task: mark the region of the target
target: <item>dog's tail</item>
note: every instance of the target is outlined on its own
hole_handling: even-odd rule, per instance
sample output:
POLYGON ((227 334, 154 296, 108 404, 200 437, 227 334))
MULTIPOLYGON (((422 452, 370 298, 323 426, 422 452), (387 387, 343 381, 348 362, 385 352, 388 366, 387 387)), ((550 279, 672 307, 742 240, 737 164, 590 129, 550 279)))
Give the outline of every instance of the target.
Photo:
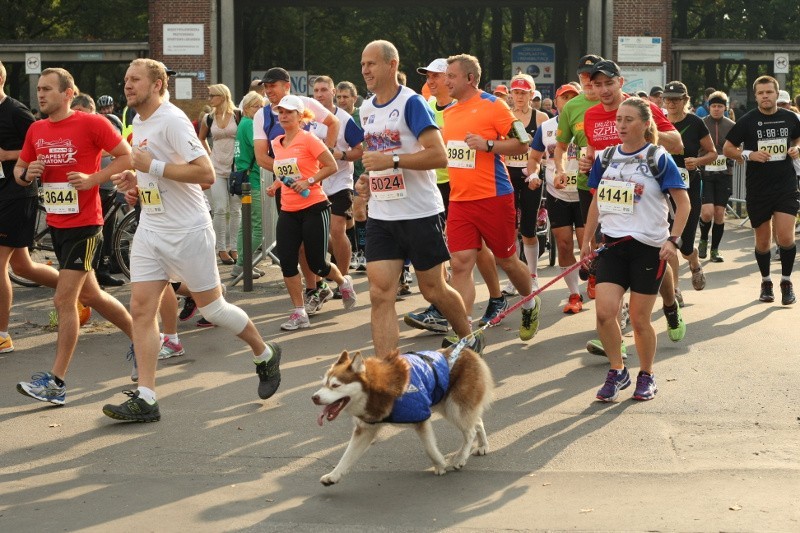
POLYGON ((494 384, 492 373, 485 361, 475 352, 469 349, 464 349, 455 363, 450 373, 450 387, 448 393, 457 405, 462 405, 476 411, 479 417, 484 410, 489 408, 493 400, 494 384))

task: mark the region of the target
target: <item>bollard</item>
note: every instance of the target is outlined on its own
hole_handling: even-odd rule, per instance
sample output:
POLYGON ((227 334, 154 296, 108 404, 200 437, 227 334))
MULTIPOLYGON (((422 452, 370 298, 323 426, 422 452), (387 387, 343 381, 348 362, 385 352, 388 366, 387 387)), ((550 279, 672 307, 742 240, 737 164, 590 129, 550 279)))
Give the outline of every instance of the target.
POLYGON ((252 227, 252 207, 251 184, 247 181, 243 181, 242 186, 242 204, 241 215, 242 219, 241 224, 243 240, 243 288, 244 292, 252 292, 253 288, 253 270, 252 227))

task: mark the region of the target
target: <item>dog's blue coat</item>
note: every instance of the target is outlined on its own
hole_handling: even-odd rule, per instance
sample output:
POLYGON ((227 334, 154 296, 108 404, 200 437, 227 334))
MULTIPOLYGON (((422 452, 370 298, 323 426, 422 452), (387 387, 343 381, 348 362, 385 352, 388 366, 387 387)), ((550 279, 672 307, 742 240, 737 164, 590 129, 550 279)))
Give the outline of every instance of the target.
POLYGON ((434 351, 425 351, 423 352, 414 352, 400 355, 408 361, 410 368, 410 378, 409 385, 403 395, 396 399, 391 414, 383 421, 394 423, 420 423, 431 417, 431 408, 442 400, 447 391, 449 384, 449 367, 446 359, 441 353, 434 351))

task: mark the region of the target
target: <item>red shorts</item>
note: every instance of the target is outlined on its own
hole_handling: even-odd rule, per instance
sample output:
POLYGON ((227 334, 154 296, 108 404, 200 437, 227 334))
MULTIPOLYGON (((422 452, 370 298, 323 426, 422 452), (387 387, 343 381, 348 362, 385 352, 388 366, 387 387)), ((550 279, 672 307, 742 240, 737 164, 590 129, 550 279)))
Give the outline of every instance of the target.
POLYGON ((472 249, 481 249, 483 240, 496 257, 501 259, 508 258, 516 253, 516 212, 513 193, 503 196, 467 201, 450 201, 446 229, 448 247, 451 253, 472 249))

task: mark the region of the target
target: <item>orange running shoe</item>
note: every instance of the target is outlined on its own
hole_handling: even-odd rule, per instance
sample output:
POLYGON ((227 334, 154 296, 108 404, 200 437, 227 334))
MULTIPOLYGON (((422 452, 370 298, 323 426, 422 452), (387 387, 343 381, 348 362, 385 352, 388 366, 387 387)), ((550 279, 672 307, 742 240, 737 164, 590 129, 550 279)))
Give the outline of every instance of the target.
POLYGON ((594 275, 590 275, 588 279, 587 286, 587 290, 586 290, 588 298, 595 299, 595 294, 596 278, 594 275))
POLYGON ((568 303, 564 306, 563 311, 566 314, 576 314, 582 311, 582 303, 583 299, 581 295, 577 293, 569 295, 568 303))
POLYGON ((13 342, 10 335, 6 337, 0 337, 0 354, 13 352, 14 350, 13 342))
POLYGON ((80 326, 85 325, 89 321, 91 317, 92 311, 91 307, 85 306, 79 302, 77 302, 77 306, 79 317, 79 322, 80 326))

